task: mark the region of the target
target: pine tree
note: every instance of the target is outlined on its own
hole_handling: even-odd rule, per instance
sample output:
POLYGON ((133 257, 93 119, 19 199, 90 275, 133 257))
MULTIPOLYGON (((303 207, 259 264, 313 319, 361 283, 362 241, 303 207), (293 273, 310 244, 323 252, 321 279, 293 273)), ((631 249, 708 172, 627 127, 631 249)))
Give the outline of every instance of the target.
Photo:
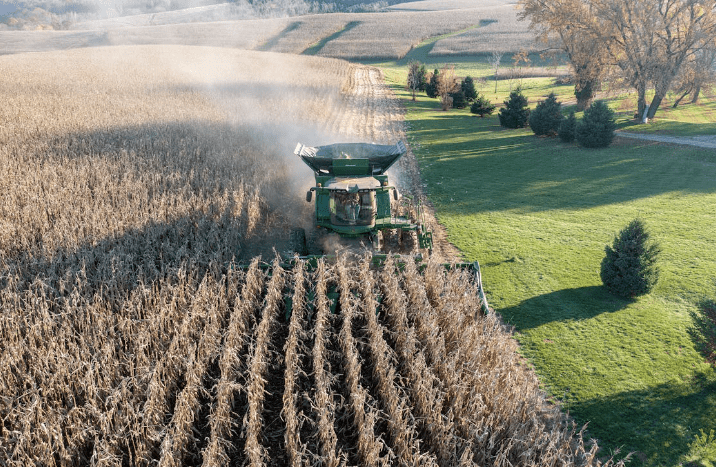
POLYGON ((450 93, 450 97, 452 97, 452 108, 462 109, 467 106, 467 100, 465 95, 462 90, 455 91, 457 92, 450 93))
POLYGON ((558 132, 558 136, 562 142, 572 143, 575 139, 576 123, 575 111, 571 111, 568 117, 562 120, 560 124, 558 132))
POLYGON ((600 148, 609 146, 614 138, 614 132, 616 128, 614 112, 602 101, 600 100, 594 102, 584 113, 582 120, 577 124, 575 134, 577 142, 584 147, 593 148, 600 148))
POLYGON ((475 88, 474 81, 471 76, 467 76, 461 83, 461 89, 465 97, 468 102, 473 102, 477 97, 477 93, 475 88))
POLYGON ((530 111, 527 107, 528 102, 526 97, 522 93, 521 89, 519 87, 511 92, 508 100, 504 102, 505 107, 501 109, 498 114, 500 125, 507 128, 521 128, 525 126, 529 118, 530 111))
POLYGON ((648 293, 654 286, 658 280, 658 270, 656 266, 657 257, 660 250, 657 244, 649 241, 651 237, 646 230, 643 222, 639 219, 635 219, 626 226, 615 238, 612 246, 606 245, 605 250, 606 256, 602 259, 600 274, 603 283, 611 293, 627 298, 631 298, 648 293))
POLYGON ((558 102, 554 93, 550 93, 546 100, 540 101, 534 110, 530 113, 529 124, 534 133, 539 136, 556 136, 563 117, 561 113, 561 104, 558 102))
POLYGON ((496 106, 489 101, 484 95, 478 94, 475 102, 471 105, 470 112, 478 115, 482 118, 486 115, 490 115, 495 111, 496 106))
POLYGON ((435 98, 438 97, 439 70, 436 68, 433 73, 430 77, 428 84, 426 86, 426 95, 431 98, 435 98))

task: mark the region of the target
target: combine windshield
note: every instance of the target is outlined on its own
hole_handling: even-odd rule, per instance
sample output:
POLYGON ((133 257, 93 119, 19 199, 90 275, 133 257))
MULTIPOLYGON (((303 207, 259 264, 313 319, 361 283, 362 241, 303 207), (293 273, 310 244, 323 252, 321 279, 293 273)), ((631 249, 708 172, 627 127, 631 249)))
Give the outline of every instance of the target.
POLYGON ((375 202, 375 193, 371 191, 353 193, 349 193, 344 191, 331 191, 331 222, 336 225, 373 225, 376 213, 375 202))

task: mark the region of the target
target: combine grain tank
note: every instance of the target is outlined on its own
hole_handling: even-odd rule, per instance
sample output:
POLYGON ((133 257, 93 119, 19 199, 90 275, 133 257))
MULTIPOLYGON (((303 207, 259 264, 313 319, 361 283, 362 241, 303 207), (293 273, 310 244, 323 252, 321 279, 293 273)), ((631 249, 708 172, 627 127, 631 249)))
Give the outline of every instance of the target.
MULTIPOLYGON (((315 191, 315 214, 314 223, 317 233, 333 232, 342 238, 362 239, 376 251, 383 251, 383 233, 389 230, 395 230, 401 239, 417 239, 418 249, 432 251, 432 233, 425 229, 419 204, 411 206, 415 219, 402 215, 398 212, 400 196, 396 187, 390 183, 387 170, 406 153, 405 145, 399 141, 396 145, 382 145, 363 143, 345 143, 314 147, 298 144, 294 152, 314 171, 316 185, 307 193, 306 202, 311 202, 315 191)), ((305 231, 297 229, 292 232, 292 247, 300 254, 306 254, 309 249, 306 243, 305 231)))

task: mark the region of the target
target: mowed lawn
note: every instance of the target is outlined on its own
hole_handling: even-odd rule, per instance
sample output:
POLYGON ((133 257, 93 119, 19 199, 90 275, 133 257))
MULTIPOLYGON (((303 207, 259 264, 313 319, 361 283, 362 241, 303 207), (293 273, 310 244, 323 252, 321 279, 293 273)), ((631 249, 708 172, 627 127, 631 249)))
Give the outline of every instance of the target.
MULTIPOLYGON (((618 139, 607 149, 593 150, 534 136, 530 130, 502 130, 496 115, 482 119, 464 110, 439 111, 438 101, 421 96, 413 103, 404 88, 404 66, 384 67, 388 81, 407 107, 408 140, 420 163, 423 179, 440 221, 447 227, 449 238, 469 260, 479 260, 490 305, 514 327, 523 353, 535 367, 549 395, 559 400, 580 425, 588 423, 588 434, 598 440, 604 454, 634 452, 630 465, 676 466, 694 458, 696 436, 716 429, 716 372, 697 351, 688 332, 698 301, 716 297, 716 151, 618 139), (629 302, 612 296, 601 285, 599 271, 605 245, 636 216, 644 220, 654 239, 661 245, 659 284, 651 294, 629 302)), ((528 95, 547 95, 543 79, 532 90, 527 82, 528 95)), ((498 98, 487 92, 494 103, 501 103, 505 93, 498 98)), ((538 99, 529 100, 532 108, 538 99)))

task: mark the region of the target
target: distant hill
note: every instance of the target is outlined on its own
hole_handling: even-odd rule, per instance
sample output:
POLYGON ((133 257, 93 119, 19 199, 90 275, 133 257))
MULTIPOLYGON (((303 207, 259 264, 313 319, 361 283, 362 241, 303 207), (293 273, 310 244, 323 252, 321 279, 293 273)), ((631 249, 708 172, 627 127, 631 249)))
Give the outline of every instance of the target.
POLYGON ((28 30, 102 29, 133 26, 148 26, 197 22, 284 17, 320 13, 382 11, 405 0, 249 0, 222 1, 212 0, 113 0, 102 2, 86 0, 24 0, 12 4, 0 3, 0 29, 28 30))

